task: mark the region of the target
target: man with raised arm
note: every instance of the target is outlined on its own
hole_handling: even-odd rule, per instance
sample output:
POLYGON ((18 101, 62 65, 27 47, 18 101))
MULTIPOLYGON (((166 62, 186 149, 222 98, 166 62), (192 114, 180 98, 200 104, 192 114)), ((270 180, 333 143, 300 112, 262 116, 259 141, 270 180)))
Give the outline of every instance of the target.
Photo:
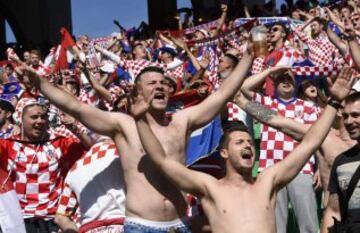
MULTIPOLYGON (((276 111, 268 108, 257 102, 249 101, 243 96, 237 96, 235 102, 237 105, 252 117, 261 122, 286 134, 299 141, 302 139, 311 126, 311 124, 304 124, 283 116, 276 111)), ((327 204, 329 193, 327 190, 332 164, 337 156, 346 151, 355 145, 357 142, 351 139, 346 131, 342 117, 340 118, 339 129, 331 128, 327 136, 321 145, 320 149, 321 153, 321 157, 319 157, 319 168, 322 186, 324 187, 324 194, 323 205, 326 206, 327 204)), ((340 113, 338 112, 338 118, 340 113)))
MULTIPOLYGON (((143 146, 152 160, 171 182, 181 189, 199 197, 205 213, 209 220, 213 233, 246 232, 276 232, 276 227, 274 215, 277 192, 295 177, 312 154, 322 142, 326 136, 332 124, 341 101, 347 96, 351 88, 350 79, 351 73, 349 68, 342 70, 331 90, 332 96, 320 119, 316 122, 306 134, 301 143, 291 153, 292 155, 287 157, 282 161, 260 173, 256 180, 251 176, 255 158, 255 151, 250 134, 243 127, 235 127, 225 132, 220 143, 220 155, 225 159, 226 173, 224 178, 218 180, 209 175, 188 169, 182 164, 175 160, 169 158, 159 141, 155 136, 151 128, 146 112, 152 97, 146 98, 139 97, 132 109, 133 116, 137 119, 136 123, 143 146)), ((173 142, 174 147, 179 143, 173 142)), ((168 131, 166 135, 172 133, 168 131)))
MULTIPOLYGON (((139 137, 137 133, 135 121, 131 116, 121 113, 105 112, 90 106, 81 103, 64 91, 54 86, 38 75, 30 68, 23 65, 31 74, 30 78, 39 90, 57 107, 73 116, 89 128, 100 134, 110 136, 117 146, 124 172, 124 177, 127 191, 126 208, 126 218, 124 226, 125 232, 144 232, 149 229, 161 232, 166 232, 172 229, 188 232, 188 227, 184 226, 184 222, 181 218, 185 216, 187 204, 182 193, 167 180, 145 154, 139 137)), ((201 103, 193 107, 180 111, 168 118, 165 113, 169 96, 169 86, 161 70, 155 67, 149 67, 143 70, 137 77, 135 81, 135 87, 137 94, 147 99, 150 95, 154 95, 147 115, 147 119, 154 131, 159 137, 169 157, 183 164, 185 160, 184 156, 187 142, 192 131, 207 124, 217 115, 228 99, 232 97, 240 87, 252 61, 252 55, 246 54, 230 76, 226 79, 221 87, 201 103), (175 146, 172 142, 178 142, 175 146)))

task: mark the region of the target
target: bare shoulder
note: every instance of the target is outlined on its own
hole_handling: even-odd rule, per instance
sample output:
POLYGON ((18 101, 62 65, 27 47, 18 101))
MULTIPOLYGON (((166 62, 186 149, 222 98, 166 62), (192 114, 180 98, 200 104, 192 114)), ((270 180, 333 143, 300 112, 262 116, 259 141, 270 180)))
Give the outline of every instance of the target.
POLYGON ((173 124, 183 127, 187 125, 188 124, 189 116, 191 113, 191 109, 193 107, 191 107, 189 108, 188 108, 178 111, 172 115, 172 120, 173 124))
POLYGON ((113 123, 114 122, 117 125, 115 126, 120 128, 118 129, 122 131, 134 130, 136 126, 135 123, 134 118, 131 116, 127 114, 119 112, 107 112, 107 117, 109 117, 113 123))

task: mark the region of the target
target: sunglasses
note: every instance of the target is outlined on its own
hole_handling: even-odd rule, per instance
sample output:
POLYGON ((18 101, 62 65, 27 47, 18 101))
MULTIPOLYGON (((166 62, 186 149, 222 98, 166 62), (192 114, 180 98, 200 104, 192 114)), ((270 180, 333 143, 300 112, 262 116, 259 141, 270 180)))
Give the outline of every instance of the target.
POLYGON ((273 29, 272 27, 270 31, 271 33, 276 32, 281 30, 281 28, 277 27, 273 27, 273 29))

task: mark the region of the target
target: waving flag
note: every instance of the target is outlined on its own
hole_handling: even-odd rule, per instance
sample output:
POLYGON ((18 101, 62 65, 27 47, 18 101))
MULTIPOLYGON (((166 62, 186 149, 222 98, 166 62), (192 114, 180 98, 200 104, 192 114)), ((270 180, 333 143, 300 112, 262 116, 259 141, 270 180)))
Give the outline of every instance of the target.
POLYGON ((186 164, 190 165, 201 158, 208 157, 211 153, 215 151, 219 143, 220 139, 222 135, 221 121, 219 116, 218 116, 208 124, 202 128, 198 129, 192 133, 189 141, 187 149, 187 153, 186 164))
POLYGON ((66 69, 68 68, 67 54, 67 50, 73 46, 77 46, 75 42, 68 31, 64 28, 61 28, 60 33, 61 31, 61 46, 59 56, 57 61, 55 70, 66 69))

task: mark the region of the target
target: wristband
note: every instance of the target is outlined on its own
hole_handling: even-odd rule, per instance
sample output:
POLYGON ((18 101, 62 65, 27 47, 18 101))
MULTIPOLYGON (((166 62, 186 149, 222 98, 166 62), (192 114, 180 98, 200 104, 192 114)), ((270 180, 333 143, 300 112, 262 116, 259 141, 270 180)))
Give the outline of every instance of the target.
POLYGON ((336 110, 340 109, 344 108, 343 107, 339 101, 334 99, 330 98, 327 103, 329 105, 336 109, 336 110))

